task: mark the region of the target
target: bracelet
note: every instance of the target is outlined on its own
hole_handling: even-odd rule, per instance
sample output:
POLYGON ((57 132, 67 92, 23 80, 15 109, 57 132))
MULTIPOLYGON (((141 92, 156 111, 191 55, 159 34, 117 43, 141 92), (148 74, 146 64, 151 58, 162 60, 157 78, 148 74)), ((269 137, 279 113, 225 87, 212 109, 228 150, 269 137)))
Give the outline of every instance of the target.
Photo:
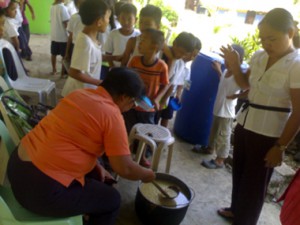
POLYGON ((286 145, 282 145, 277 142, 276 141, 275 146, 279 148, 280 151, 284 152, 287 148, 287 146, 286 145))

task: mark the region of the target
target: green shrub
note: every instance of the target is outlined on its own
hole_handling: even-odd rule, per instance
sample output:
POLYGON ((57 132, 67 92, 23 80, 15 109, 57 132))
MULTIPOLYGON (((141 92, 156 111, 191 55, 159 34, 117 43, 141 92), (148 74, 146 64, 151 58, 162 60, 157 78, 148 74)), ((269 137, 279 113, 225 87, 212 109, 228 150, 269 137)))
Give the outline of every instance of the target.
POLYGON ((262 47, 259 38, 259 32, 257 28, 254 34, 248 33, 246 37, 247 38, 245 38, 241 40, 236 37, 231 37, 232 42, 235 44, 237 44, 243 47, 245 52, 244 60, 248 63, 250 59, 254 53, 262 47))

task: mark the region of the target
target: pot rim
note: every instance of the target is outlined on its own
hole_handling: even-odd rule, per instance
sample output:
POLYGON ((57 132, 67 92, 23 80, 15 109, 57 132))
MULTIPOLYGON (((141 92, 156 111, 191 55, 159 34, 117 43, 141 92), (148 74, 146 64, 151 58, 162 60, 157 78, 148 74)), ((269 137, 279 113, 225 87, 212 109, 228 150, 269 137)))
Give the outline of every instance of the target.
POLYGON ((168 177, 172 179, 173 180, 177 181, 182 185, 180 186, 185 186, 185 189, 189 191, 189 195, 191 196, 186 196, 188 200, 188 203, 183 204, 179 204, 174 207, 161 205, 156 204, 152 202, 145 197, 140 190, 140 187, 143 182, 139 180, 138 191, 147 201, 155 206, 167 209, 178 209, 186 207, 188 207, 191 203, 195 197, 195 191, 186 184, 183 181, 176 177, 172 175, 165 173, 160 173, 156 172, 156 178, 161 179, 168 177))

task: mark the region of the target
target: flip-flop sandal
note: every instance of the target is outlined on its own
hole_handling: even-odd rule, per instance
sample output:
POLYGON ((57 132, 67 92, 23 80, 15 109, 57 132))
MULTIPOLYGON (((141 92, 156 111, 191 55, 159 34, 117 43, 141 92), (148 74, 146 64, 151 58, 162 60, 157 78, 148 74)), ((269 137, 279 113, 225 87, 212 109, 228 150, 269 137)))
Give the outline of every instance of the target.
POLYGON ((234 217, 234 216, 230 208, 222 208, 218 210, 217 211, 218 215, 222 216, 224 218, 229 219, 233 219, 234 217))

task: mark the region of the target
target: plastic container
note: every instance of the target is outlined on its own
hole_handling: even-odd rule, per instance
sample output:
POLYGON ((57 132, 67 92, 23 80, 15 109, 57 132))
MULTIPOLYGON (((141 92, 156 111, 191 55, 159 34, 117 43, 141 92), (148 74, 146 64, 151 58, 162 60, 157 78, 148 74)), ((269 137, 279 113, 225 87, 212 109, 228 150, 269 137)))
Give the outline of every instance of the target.
POLYGON ((190 90, 184 90, 182 96, 182 108, 178 111, 175 119, 174 128, 175 134, 191 144, 208 145, 210 130, 212 124, 213 114, 213 108, 217 92, 219 81, 219 76, 212 66, 212 62, 216 60, 223 62, 222 58, 215 54, 211 53, 205 55, 201 53, 195 59, 191 67, 191 86, 190 90))
POLYGON ((180 103, 178 98, 170 97, 169 103, 168 103, 171 108, 175 111, 177 111, 181 109, 182 108, 182 104, 180 103))

